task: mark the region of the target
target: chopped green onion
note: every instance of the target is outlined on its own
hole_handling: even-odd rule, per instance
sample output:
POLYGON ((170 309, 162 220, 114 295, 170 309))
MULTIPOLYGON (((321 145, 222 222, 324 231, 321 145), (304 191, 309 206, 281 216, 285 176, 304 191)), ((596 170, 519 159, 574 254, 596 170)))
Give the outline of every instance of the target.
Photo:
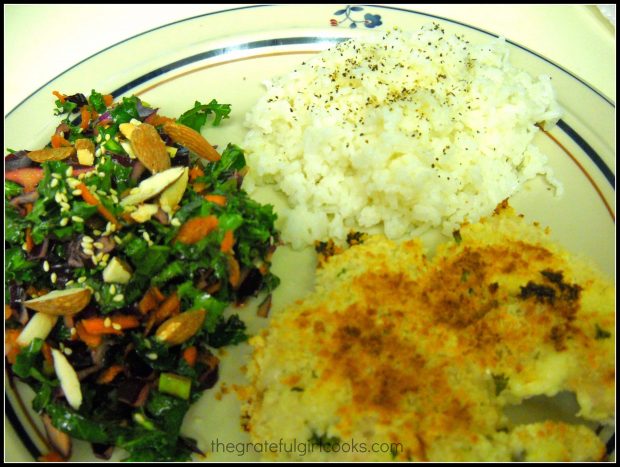
POLYGON ((191 390, 191 379, 171 373, 161 373, 159 380, 159 384, 158 388, 160 392, 169 394, 188 401, 191 390))

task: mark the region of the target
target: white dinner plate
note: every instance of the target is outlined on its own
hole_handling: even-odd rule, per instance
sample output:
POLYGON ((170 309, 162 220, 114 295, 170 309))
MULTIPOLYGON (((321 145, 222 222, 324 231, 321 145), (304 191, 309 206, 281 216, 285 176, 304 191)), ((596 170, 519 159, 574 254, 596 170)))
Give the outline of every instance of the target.
MULTIPOLYGON (((135 94, 160 109, 163 115, 176 116, 193 105, 195 100, 207 101, 215 97, 220 103, 232 103, 232 117, 219 128, 208 130, 208 138, 215 144, 242 143, 245 132, 243 125, 245 114, 262 93, 262 80, 291 70, 309 56, 349 37, 395 26, 410 30, 433 21, 440 23, 447 31, 463 34, 472 42, 486 42, 495 35, 475 27, 422 13, 384 6, 365 6, 344 15, 334 15, 339 6, 331 5, 306 6, 256 6, 229 10, 188 19, 141 34, 105 50, 81 62, 35 92, 7 115, 5 121, 5 146, 14 149, 35 149, 45 145, 59 121, 52 116, 54 89, 66 94, 81 93, 88 95, 92 89, 118 97, 135 94)), ((509 42, 512 63, 535 75, 550 75, 559 100, 566 113, 550 132, 538 134, 535 142, 548 157, 556 177, 564 184, 565 193, 556 199, 541 180, 533 180, 510 203, 528 219, 550 227, 554 238, 572 252, 591 259, 611 279, 615 276, 615 103, 573 74, 532 51, 509 42)), ((233 442, 249 440, 240 427, 239 404, 232 388, 244 382, 241 369, 250 354, 249 346, 243 344, 226 351, 221 360, 219 384, 192 407, 185 420, 183 433, 195 438, 202 449, 210 451, 214 441, 233 442)), ((29 409, 32 393, 20 383, 9 382, 5 374, 5 425, 6 429, 5 460, 31 460, 48 451, 38 417, 29 409)), ((285 247, 274 258, 274 272, 284 280, 274 295, 274 313, 312 288, 314 259, 311 251, 294 252, 285 247)), ((251 303, 241 314, 251 333, 266 325, 266 321, 256 318, 251 303)), ((71 460, 95 460, 88 443, 76 442, 71 460)), ((240 459, 235 452, 208 453, 207 460, 240 459)), ((122 459, 122 453, 117 451, 112 459, 122 459)))

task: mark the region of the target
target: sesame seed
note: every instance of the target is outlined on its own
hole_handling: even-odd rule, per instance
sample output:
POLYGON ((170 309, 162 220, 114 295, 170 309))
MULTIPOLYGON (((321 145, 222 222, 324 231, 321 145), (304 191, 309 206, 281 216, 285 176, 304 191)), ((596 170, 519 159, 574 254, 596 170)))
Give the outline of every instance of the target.
POLYGON ((93 238, 87 235, 84 235, 82 238, 82 243, 93 243, 93 238))
POLYGON ((93 233, 98 236, 101 236, 102 232, 103 231, 97 230, 93 230, 93 233))
POLYGON ((73 178, 68 178, 66 181, 69 186, 73 189, 77 187, 80 183, 77 179, 73 178))
POLYGON ((72 280, 70 280, 64 285, 69 286, 74 284, 74 281, 72 280))
POLYGON ((82 180, 86 177, 86 173, 81 173, 78 175, 78 179, 80 180, 82 180))
POLYGON ((93 246, 98 249, 102 249, 104 248, 104 244, 101 242, 95 242, 94 241, 93 246))
POLYGON ((50 184, 50 187, 53 188, 57 187, 59 183, 59 180, 55 178, 53 178, 50 184))
POLYGON ((77 279, 78 283, 83 283, 88 279, 84 276, 82 276, 77 279))
POLYGON ((122 294, 118 294, 113 297, 113 301, 118 302, 120 302, 124 300, 124 295, 122 294))
POLYGON ((23 250, 27 251, 28 249, 28 245, 25 243, 23 243, 22 248, 23 250))
POLYGON ((104 178, 106 174, 103 172, 98 172, 97 174, 100 178, 104 178))
POLYGON ((62 212, 66 212, 70 210, 70 205, 68 203, 64 202, 62 202, 61 204, 60 202, 62 212))
POLYGON ((101 294, 99 292, 95 292, 95 299, 98 301, 102 300, 101 299, 101 294))
POLYGON ((116 330, 121 330, 122 328, 122 326, 118 323, 112 323, 112 328, 116 330))
POLYGON ((72 349, 71 349, 67 347, 66 346, 63 350, 64 353, 68 356, 70 356, 72 353, 72 349))
POLYGON ((104 327, 108 328, 112 326, 112 322, 110 318, 108 317, 107 316, 104 320, 104 327))
POLYGON ((171 221, 171 225, 175 226, 176 227, 180 226, 181 224, 178 218, 173 218, 171 221))
POLYGON ((108 141, 112 138, 111 137, 110 134, 106 134, 105 136, 105 140, 108 141))
POLYGON ((92 248, 84 247, 82 249, 84 253, 88 256, 93 256, 94 254, 94 252, 92 248))
POLYGON ((149 353, 146 355, 149 359, 153 360, 156 360, 158 357, 156 353, 149 353))
POLYGON ((57 275, 56 273, 52 273, 50 276, 50 279, 53 284, 55 284, 57 281, 57 275))
POLYGON ((74 196, 78 196, 82 195, 82 190, 78 189, 76 189, 72 191, 72 193, 74 196))
POLYGON ((110 294, 114 295, 116 292, 116 288, 114 284, 112 284, 109 289, 110 293, 110 294))
POLYGON ((122 242, 121 238, 117 235, 116 234, 113 238, 114 240, 117 244, 121 244, 122 242))
POLYGON ((46 259, 43 264, 43 269, 46 273, 47 272, 50 270, 50 266, 48 261, 46 259))
POLYGON ((73 222, 82 223, 84 222, 84 219, 82 217, 78 216, 72 216, 71 218, 73 222))
POLYGON ((73 174, 73 166, 72 168, 71 166, 67 168, 65 172, 66 177, 71 177, 73 174))
POLYGON ((54 173, 53 172, 52 177, 56 179, 60 179, 62 178, 60 174, 54 173))
POLYGON ((151 241, 150 236, 148 233, 149 232, 144 231, 142 237, 148 242, 150 242, 151 241))
POLYGON ((73 328, 70 328, 70 335, 72 336, 76 335, 77 332, 75 327, 71 327, 73 328))
POLYGON ((110 258, 110 254, 108 253, 104 253, 101 260, 102 260, 102 262, 106 263, 108 262, 110 258))
POLYGON ((70 220, 66 217, 64 217, 60 220, 59 225, 63 227, 67 225, 69 221, 70 220))

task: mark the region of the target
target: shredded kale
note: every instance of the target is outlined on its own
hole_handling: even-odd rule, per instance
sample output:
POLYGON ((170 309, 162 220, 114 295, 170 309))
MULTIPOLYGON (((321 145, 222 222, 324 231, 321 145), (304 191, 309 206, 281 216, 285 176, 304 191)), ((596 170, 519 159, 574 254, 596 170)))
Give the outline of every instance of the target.
POLYGON ((235 314, 226 319, 220 319, 212 333, 208 333, 208 344, 213 347, 217 348, 229 345, 234 345, 246 341, 248 337, 245 332, 246 326, 244 322, 240 320, 239 316, 235 314))
POLYGON ((10 199, 16 196, 21 194, 23 192, 23 188, 18 184, 14 182, 6 180, 5 181, 5 199, 10 199))
MULTIPOLYGON (((76 94, 56 99, 55 115, 63 115, 56 132, 72 145, 79 139, 89 139, 95 149, 93 167, 85 167, 73 156, 61 161, 34 163, 42 176, 31 206, 14 206, 7 202, 24 192, 20 184, 5 181, 5 296, 10 305, 51 290, 86 286, 93 293, 87 307, 73 316, 73 326, 60 318, 45 341, 45 345, 72 350, 64 353, 76 372, 93 367, 96 352, 102 349, 103 369, 81 378, 82 403, 78 410, 72 409, 55 389, 60 383, 42 353, 43 340, 37 339, 19 352, 10 370, 34 389, 33 410, 49 415, 55 427, 75 438, 98 444, 117 446, 128 450, 128 461, 144 462, 189 460, 192 452, 199 452, 195 441, 180 435, 183 418, 192 403, 217 382, 219 361, 210 350, 247 340, 245 323, 235 314, 225 316, 225 311, 232 303, 242 304, 246 298, 274 290, 280 280, 269 271, 270 258, 279 240, 273 208, 252 201, 241 188, 246 163, 243 150, 231 143, 223 150, 220 161, 205 163, 166 135, 164 129, 155 123, 166 147, 177 154, 170 164, 186 166, 194 172, 175 209, 166 212, 162 206, 152 218, 139 222, 132 218, 132 209, 121 205, 121 200, 150 173, 136 174, 134 158, 125 151, 127 139, 118 126, 134 119, 143 122, 158 111, 134 96, 125 97, 110 106, 109 97, 93 89, 89 96, 76 94), (158 326, 174 315, 192 310, 206 310, 206 317, 200 330, 180 345, 171 345, 156 338, 158 326), (112 319, 116 316, 137 318, 140 324, 120 331, 117 327, 102 335, 103 347, 89 341, 81 326, 89 319, 112 319), (150 388, 148 398, 143 385, 163 372, 191 379, 191 388, 188 401, 150 388), (184 223, 194 217, 216 216, 217 226, 196 241, 177 241, 184 223), (113 259, 127 267, 128 277, 104 280, 104 273, 113 259), (112 364, 124 367, 110 385, 96 382, 112 364), (178 295, 178 307, 159 317, 163 301, 178 295), (144 312, 140 304, 156 289, 157 302, 144 312), (184 358, 184 351, 191 346, 198 352, 191 364, 184 358), (206 194, 222 196, 227 202, 218 204, 204 198, 206 194), (148 399, 139 409, 129 402, 140 396, 148 399), (233 233, 233 247, 223 248, 223 240, 233 233)), ((208 104, 197 103, 176 120, 198 131, 206 124, 217 126, 230 115, 230 105, 211 100, 208 104)), ((12 316, 6 322, 6 328, 16 329, 23 325, 12 316)), ((158 205, 157 194, 143 203, 158 205)))
POLYGON ((177 122, 192 128, 198 132, 206 123, 209 116, 213 115, 212 126, 218 126, 222 120, 228 118, 231 111, 230 104, 220 104, 214 99, 207 104, 203 104, 198 101, 195 101, 194 107, 183 113, 177 120, 177 122))

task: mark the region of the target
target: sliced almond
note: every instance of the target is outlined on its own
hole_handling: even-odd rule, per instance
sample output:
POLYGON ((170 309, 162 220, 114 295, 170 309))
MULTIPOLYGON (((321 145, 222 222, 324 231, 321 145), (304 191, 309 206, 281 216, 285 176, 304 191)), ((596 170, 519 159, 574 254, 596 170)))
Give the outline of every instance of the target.
POLYGON ((63 458, 67 459, 71 456, 72 444, 71 437, 67 434, 59 430, 53 426, 50 415, 42 414, 42 419, 48 440, 52 446, 63 458))
POLYGON ((157 339, 169 345, 179 345, 186 341, 196 334, 202 327, 206 314, 205 310, 194 310, 181 313, 167 320, 160 325, 155 334, 157 339))
POLYGON ((137 126, 131 123, 122 123, 119 125, 119 129, 124 136, 129 140, 131 140, 132 134, 136 127, 137 126))
POLYGON ((95 151, 95 146, 92 140, 91 140, 87 138, 80 138, 75 141, 74 145, 75 149, 79 151, 79 150, 83 149, 87 150, 92 153, 96 152, 95 151))
POLYGON ((159 194, 179 178, 183 174, 185 167, 174 167, 154 175, 141 182, 139 186, 131 190, 129 195, 124 198, 120 204, 124 206, 136 205, 153 197, 159 194))
POLYGON ((189 176, 189 169, 186 167, 181 177, 164 190, 161 195, 159 201, 160 205, 165 212, 170 212, 178 205, 182 198, 187 187, 189 176))
POLYGON ((156 129, 150 124, 143 123, 132 130, 131 135, 131 145, 136 156, 152 173, 158 173, 170 168, 170 157, 166 149, 166 146, 156 129))
POLYGON ((119 145, 120 144, 131 159, 136 159, 136 156, 131 145, 129 141, 120 141, 119 145))
MULTIPOLYGON (((152 216, 156 214, 159 209, 159 206, 155 204, 142 204, 134 211, 130 215, 132 219, 139 223, 144 223, 151 219, 152 216)), ((174 181, 173 186, 175 182, 174 181)))
POLYGON ((76 410, 78 410, 82 402, 82 394, 78 375, 63 353, 56 349, 51 348, 52 353, 54 368, 55 371, 66 399, 70 406, 76 410))
POLYGON ((218 161, 221 156, 213 147, 200 133, 189 127, 175 122, 166 122, 163 126, 164 130, 173 141, 184 146, 199 156, 210 161, 218 161))
POLYGON ((92 166, 94 162, 95 145, 90 139, 82 138, 75 141, 74 146, 77 152, 77 156, 78 160, 81 165, 92 166))
POLYGON ((131 280, 132 274, 132 270, 130 266, 121 260, 115 257, 113 257, 105 268, 102 273, 103 281, 107 283, 114 283, 127 284, 131 280))
POLYGON ((55 316, 43 313, 35 313, 30 319, 17 338, 17 344, 21 346, 28 346, 35 338, 39 338, 45 340, 57 322, 58 316, 55 316))
POLYGON ((42 296, 24 302, 24 305, 28 308, 44 313, 57 316, 72 315, 81 311, 87 306, 90 301, 92 293, 89 288, 73 288, 71 289, 59 290, 51 292, 42 296))
POLYGON ((58 161, 63 160, 75 154, 75 148, 67 146, 68 147, 50 148, 45 148, 40 150, 32 151, 27 154, 28 157, 35 162, 41 163, 48 161, 58 161))

